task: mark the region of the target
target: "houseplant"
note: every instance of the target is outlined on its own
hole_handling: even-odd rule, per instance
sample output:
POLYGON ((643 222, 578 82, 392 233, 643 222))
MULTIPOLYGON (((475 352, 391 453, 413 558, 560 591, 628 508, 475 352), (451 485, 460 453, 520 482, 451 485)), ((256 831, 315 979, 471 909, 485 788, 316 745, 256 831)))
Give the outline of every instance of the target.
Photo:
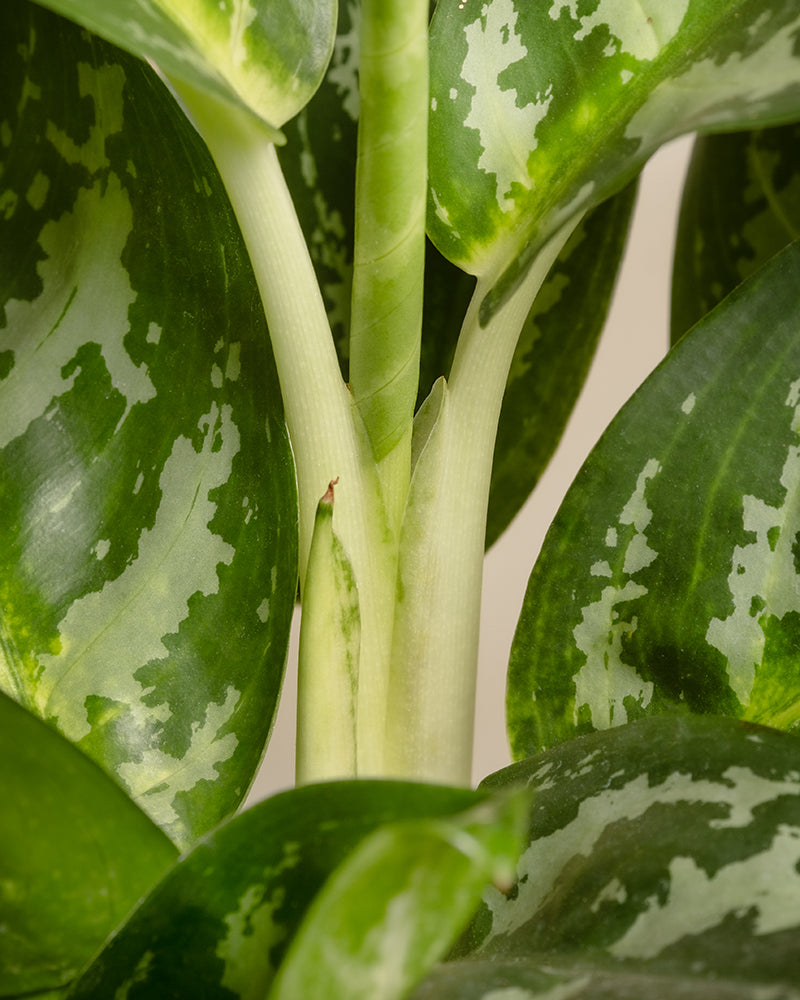
POLYGON ((791 2, 535 2, 440 0, 430 24, 428 3, 113 3, 49 2, 96 35, 22 0, 3 10, 2 141, 2 668, 5 781, 0 951, 4 995, 264 997, 793 996, 799 919, 796 708, 797 251, 788 243, 800 90, 795 53, 800 19, 791 2), (616 419, 569 492, 531 578, 509 670, 509 729, 518 765, 468 790, 477 614, 483 545, 502 531, 547 462, 587 369, 622 252, 636 174, 656 146, 682 131, 766 127, 781 129, 702 141, 682 223, 675 349, 616 419), (279 693, 299 566, 302 611, 297 788, 235 815, 264 749, 279 693), (742 276, 740 258, 766 266, 682 337, 742 276), (159 77, 140 57, 156 63, 200 133, 159 77), (730 194, 716 202, 722 163, 730 194))

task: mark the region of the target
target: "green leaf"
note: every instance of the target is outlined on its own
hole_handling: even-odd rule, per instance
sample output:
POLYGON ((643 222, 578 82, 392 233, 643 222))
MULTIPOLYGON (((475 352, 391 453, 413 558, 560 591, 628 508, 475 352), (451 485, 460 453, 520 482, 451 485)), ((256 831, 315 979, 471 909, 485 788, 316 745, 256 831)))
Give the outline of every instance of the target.
POLYGON ((724 298, 730 291, 789 243, 800 238, 800 124, 765 130, 701 137, 695 142, 682 200, 674 260, 671 321, 672 337, 676 340, 724 298))
POLYGON ((461 812, 485 800, 485 793, 426 785, 361 780, 305 786, 270 798, 221 825, 179 861, 111 940, 70 994, 71 1000, 86 1000, 126 995, 127 988, 138 1000, 193 997, 260 999, 264 997, 308 907, 329 875, 342 863, 365 837, 383 824, 423 817, 444 817, 461 812))
POLYGON ((428 969, 441 957, 474 910, 483 888, 492 878, 503 886, 509 881, 518 854, 520 832, 526 806, 522 796, 486 802, 461 815, 445 819, 408 821, 386 826, 373 833, 333 875, 313 903, 278 974, 269 996, 273 1000, 320 996, 336 1000, 400 1000, 428 969))
POLYGON ((2 9, 0 203, 0 347, 5 362, 0 387, 0 687, 50 722, 113 775, 152 818, 183 846, 239 805, 261 758, 279 694, 296 584, 296 505, 293 469, 261 304, 238 228, 208 154, 159 80, 149 68, 33 5, 13 4, 2 9))
POLYGON ((50 728, 4 695, 0 695, 0 795, 3 805, 0 815, 0 997, 21 996, 61 988, 71 981, 127 913, 173 863, 178 852, 168 839, 96 765, 50 728))
MULTIPOLYGON (((797 737, 724 718, 687 716, 650 719, 575 740, 497 773, 484 783, 493 790, 523 784, 533 802, 527 846, 519 861, 516 882, 509 892, 488 888, 481 909, 450 957, 476 963, 477 976, 487 983, 494 963, 498 985, 517 984, 503 978, 518 960, 531 978, 533 996, 629 997, 796 997, 800 958, 800 792, 797 737), (548 977, 552 993, 542 991, 548 977)), ((443 989, 440 996, 463 996, 443 989)))
POLYGON ((233 103, 242 103, 276 131, 306 104, 319 84, 330 57, 336 21, 337 0, 250 0, 246 3, 231 0, 119 0, 37 0, 44 5, 141 58, 156 63, 163 72, 176 81, 233 103))
POLYGON ((540 249, 567 221, 600 202, 630 179, 660 144, 684 131, 729 129, 749 122, 776 123, 799 115, 800 89, 795 41, 800 15, 794 0, 722 0, 711 5, 703 0, 596 0, 522 4, 507 0, 471 4, 456 0, 441 0, 434 15, 431 37, 431 88, 429 233, 442 253, 468 271, 492 279, 494 287, 484 303, 484 317, 492 314, 522 279, 540 249))
POLYGON ((794 244, 774 259, 684 337, 616 417, 576 478, 551 528, 530 579, 512 651, 508 695, 509 727, 516 756, 523 756, 583 732, 615 726, 645 714, 699 712, 736 716, 784 728, 796 728, 800 720, 800 699, 796 655, 800 623, 797 502, 800 405, 800 245, 794 244))

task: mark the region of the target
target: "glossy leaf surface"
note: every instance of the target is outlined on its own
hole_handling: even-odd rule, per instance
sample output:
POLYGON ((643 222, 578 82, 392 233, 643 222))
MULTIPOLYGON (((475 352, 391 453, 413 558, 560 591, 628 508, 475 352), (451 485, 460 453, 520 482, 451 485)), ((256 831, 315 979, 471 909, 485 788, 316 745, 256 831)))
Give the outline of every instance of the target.
POLYGON ((464 814, 445 819, 408 821, 377 829, 336 872, 314 901, 270 992, 270 1000, 290 1000, 302 996, 324 996, 333 1000, 401 1000, 425 972, 441 957, 473 912, 486 883, 509 884, 518 853, 527 803, 519 797, 483 803, 464 814))
POLYGON ((509 726, 516 756, 523 756, 587 731, 615 726, 645 714, 692 711, 737 716, 789 729, 798 726, 800 699, 796 655, 800 613, 797 548, 798 429, 800 425, 800 246, 794 244, 771 262, 685 337, 615 418, 575 480, 549 532, 530 580, 512 650, 508 698, 509 726))
POLYGON ((127 987, 139 1000, 195 997, 263 999, 311 901, 329 876, 367 835, 383 824, 423 817, 445 817, 468 809, 485 798, 481 793, 423 785, 365 780, 304 786, 268 799, 227 822, 205 838, 172 869, 99 956, 69 996, 74 1000, 124 995, 127 987))
POLYGON ((616 998, 796 998, 800 956, 800 790, 796 736, 723 718, 687 716, 646 720, 579 739, 499 772, 484 783, 496 789, 521 782, 530 792, 533 807, 527 847, 520 858, 515 885, 506 893, 489 887, 471 927, 454 950, 455 968, 443 964, 413 998, 543 997, 616 998))
POLYGON ((791 124, 783 127, 728 135, 703 136, 696 140, 683 193, 674 262, 671 325, 674 342, 734 288, 790 242, 800 239, 800 124, 791 124))
POLYGON ((47 6, 139 57, 154 62, 168 76, 230 102, 241 103, 277 130, 305 105, 317 87, 329 60, 336 20, 336 0, 249 0, 242 2, 219 3, 213 0, 90 0, 38 0, 47 6))
POLYGON ((177 857, 177 849, 106 774, 53 730, 10 699, 0 694, 0 925, 0 997, 14 997, 62 987, 70 982, 134 905, 157 882, 177 857))
POLYGON ((567 220, 595 205, 627 182, 661 143, 687 130, 730 128, 749 121, 776 122, 800 112, 800 89, 795 41, 800 15, 793 0, 727 0, 712 4, 699 0, 600 0, 527 3, 499 0, 481 4, 444 0, 437 5, 431 36, 431 87, 429 232, 443 254, 474 274, 491 276, 495 286, 483 306, 489 316, 517 284, 540 248, 567 220))
POLYGON ((0 601, 1 610, 0 687, 58 728, 105 768, 180 845, 214 825, 241 802, 260 759, 278 697, 296 583, 296 507, 293 470, 261 305, 238 229, 206 151, 154 74, 142 64, 37 7, 15 3, 2 9, 2 31, 0 221, 0 601))

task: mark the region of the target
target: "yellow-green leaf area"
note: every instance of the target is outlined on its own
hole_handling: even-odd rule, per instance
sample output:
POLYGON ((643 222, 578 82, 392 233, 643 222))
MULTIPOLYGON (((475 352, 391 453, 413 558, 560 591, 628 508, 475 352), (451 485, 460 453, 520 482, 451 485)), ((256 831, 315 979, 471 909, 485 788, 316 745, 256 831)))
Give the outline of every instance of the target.
POLYGON ((211 67, 227 81, 240 100, 275 127, 280 127, 306 104, 318 86, 332 53, 336 19, 336 4, 264 0, 161 0, 161 5, 169 15, 193 40, 211 67))
POLYGON ((279 128, 305 106, 319 85, 332 53, 336 22, 336 1, 277 0, 120 0, 107 4, 89 4, 80 0, 43 0, 45 6, 75 21, 104 38, 155 64, 169 77, 215 97, 242 104, 274 128, 279 128))

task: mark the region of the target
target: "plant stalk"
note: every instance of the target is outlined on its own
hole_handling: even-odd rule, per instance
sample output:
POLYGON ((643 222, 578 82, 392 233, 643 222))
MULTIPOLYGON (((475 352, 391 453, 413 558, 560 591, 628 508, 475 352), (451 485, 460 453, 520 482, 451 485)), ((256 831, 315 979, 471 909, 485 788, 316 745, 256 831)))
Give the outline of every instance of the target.
POLYGON ((545 246, 523 283, 484 327, 480 322, 480 305, 493 283, 493 275, 480 278, 463 325, 448 385, 440 380, 417 418, 415 451, 417 455, 402 535, 389 695, 386 764, 388 774, 468 785, 471 768, 485 525, 497 423, 508 374, 519 335, 536 295, 557 256, 578 220, 545 246))
MULTIPOLYGON (((361 637, 358 688, 356 773, 378 775, 383 771, 383 744, 396 574, 397 542, 388 526, 382 491, 373 456, 360 416, 341 377, 326 312, 302 230, 282 174, 270 133, 252 115, 182 87, 178 89, 208 146, 228 192, 249 253, 269 327, 297 472, 299 508, 301 594, 307 586, 306 574, 318 504, 334 480, 337 484, 332 526, 357 579, 361 637)), ((305 643, 306 655, 320 661, 312 673, 319 674, 329 653, 323 629, 310 624, 309 631, 318 640, 305 643)), ((324 747, 319 758, 307 757, 307 773, 299 778, 307 781, 326 767, 324 747)))

